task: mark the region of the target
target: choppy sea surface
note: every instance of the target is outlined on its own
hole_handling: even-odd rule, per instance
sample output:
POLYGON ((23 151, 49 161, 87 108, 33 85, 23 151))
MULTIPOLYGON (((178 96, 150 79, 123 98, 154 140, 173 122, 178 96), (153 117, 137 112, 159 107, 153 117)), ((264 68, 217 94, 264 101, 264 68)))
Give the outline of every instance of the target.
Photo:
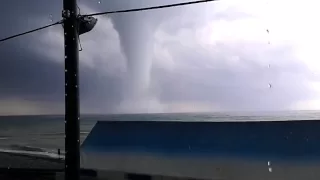
MULTIPOLYGON (((64 139, 65 135, 64 124, 64 115, 40 115, 38 116, 0 116, 0 152, 9 152, 41 156, 58 157, 57 150, 61 149, 62 154, 64 154, 64 139)), ((320 111, 288 111, 286 112, 243 112, 221 113, 190 113, 168 114, 133 114, 111 115, 81 115, 80 130, 81 141, 82 143, 97 121, 279 121, 302 120, 320 120, 320 111)))

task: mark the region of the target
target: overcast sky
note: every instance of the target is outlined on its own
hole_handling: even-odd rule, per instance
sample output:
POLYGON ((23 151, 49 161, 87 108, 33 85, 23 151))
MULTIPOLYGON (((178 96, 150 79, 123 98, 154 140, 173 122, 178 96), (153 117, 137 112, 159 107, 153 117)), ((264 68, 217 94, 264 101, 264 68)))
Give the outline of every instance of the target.
MULTIPOLYGON (((319 53, 320 29, 317 23, 320 16, 319 3, 315 0, 222 0, 215 2, 163 10, 107 16, 98 16, 98 23, 92 31, 80 37, 83 50, 80 54, 81 113, 128 113, 230 111, 302 110, 309 109, 320 109, 320 57, 319 53)), ((61 24, 35 33, 0 43, 0 114, 55 114, 64 112, 64 66, 63 31, 61 24)), ((42 0, 14 1, 5 0, 1 3, 0 12, 3 18, 0 28, 0 38, 48 24, 61 19, 62 1, 42 0)), ((82 14, 103 11, 179 2, 183 0, 99 0, 80 0, 79 5, 82 14)))

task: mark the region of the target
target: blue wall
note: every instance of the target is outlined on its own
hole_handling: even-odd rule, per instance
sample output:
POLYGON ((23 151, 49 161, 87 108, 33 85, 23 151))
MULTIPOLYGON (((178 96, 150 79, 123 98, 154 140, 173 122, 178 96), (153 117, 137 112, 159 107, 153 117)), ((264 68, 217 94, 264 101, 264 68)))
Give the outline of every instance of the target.
POLYGON ((85 141, 82 145, 83 149, 88 151, 103 152, 123 152, 150 153, 167 156, 195 156, 199 157, 220 156, 234 157, 257 158, 267 159, 300 160, 306 161, 320 160, 320 121, 297 121, 235 122, 191 122, 137 121, 103 121, 97 123, 85 141))

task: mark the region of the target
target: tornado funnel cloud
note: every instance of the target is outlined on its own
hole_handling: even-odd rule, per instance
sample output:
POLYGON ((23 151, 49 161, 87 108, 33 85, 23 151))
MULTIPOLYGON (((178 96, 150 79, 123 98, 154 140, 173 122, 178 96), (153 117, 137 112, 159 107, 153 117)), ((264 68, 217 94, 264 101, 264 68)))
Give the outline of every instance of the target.
MULTIPOLYGON (((152 64, 153 39, 154 27, 150 24, 143 20, 145 13, 131 13, 129 14, 119 14, 112 16, 112 21, 115 28, 119 35, 120 43, 122 51, 126 59, 127 67, 127 77, 125 82, 124 95, 124 101, 133 101, 140 102, 145 101, 145 99, 148 95, 149 91, 150 77, 150 72, 152 64)), ((132 102, 128 103, 132 105, 132 102)))
MULTIPOLYGON (((123 103, 126 109, 126 110, 144 106, 153 110, 158 109, 162 109, 155 97, 153 97, 150 91, 150 77, 152 62, 154 39, 155 30, 162 21, 164 16, 163 11, 138 11, 140 12, 123 13, 115 14, 110 16, 115 29, 118 33, 122 52, 126 59, 127 69, 127 74, 123 91, 123 103)), ((179 0, 162 0, 164 1, 152 0, 147 1, 139 0, 119 0, 115 1, 109 2, 110 7, 117 9, 121 9, 153 6, 155 5, 173 3, 179 0)), ((143 108, 143 112, 144 110, 147 108, 143 108)))

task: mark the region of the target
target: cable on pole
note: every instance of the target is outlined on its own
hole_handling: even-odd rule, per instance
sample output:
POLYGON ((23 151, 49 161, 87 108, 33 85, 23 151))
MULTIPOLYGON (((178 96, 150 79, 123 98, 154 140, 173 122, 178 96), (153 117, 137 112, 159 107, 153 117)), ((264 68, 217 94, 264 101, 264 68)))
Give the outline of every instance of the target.
POLYGON ((184 2, 182 3, 170 4, 158 6, 154 6, 141 8, 137 8, 124 10, 120 10, 112 11, 102 12, 90 14, 82 15, 83 16, 96 16, 109 14, 122 13, 130 12, 143 11, 158 9, 168 8, 180 6, 184 6, 188 5, 204 3, 208 2, 219 1, 217 0, 199 0, 197 1, 184 2))
POLYGON ((4 41, 18 37, 24 35, 34 32, 50 27, 55 25, 63 23, 62 19, 61 21, 55 22, 57 23, 50 24, 46 26, 45 26, 35 29, 28 31, 22 33, 7 37, 3 39, 0 39, 0 42, 4 42, 4 41))
MULTIPOLYGON (((96 16, 108 14, 123 13, 129 12, 144 11, 157 9, 170 8, 180 6, 184 6, 188 5, 204 3, 208 2, 219 1, 217 0, 196 0, 198 1, 193 1, 180 3, 163 5, 159 6, 154 6, 141 8, 137 8, 124 10, 120 10, 103 12, 96 13, 83 15, 79 15, 79 18, 82 17, 96 16)), ((15 38, 21 36, 47 28, 58 24, 62 24, 63 22, 63 20, 62 20, 55 23, 45 26, 35 29, 22 33, 11 36, 1 39, 0 38, 0 42, 3 42, 7 40, 15 38)))

